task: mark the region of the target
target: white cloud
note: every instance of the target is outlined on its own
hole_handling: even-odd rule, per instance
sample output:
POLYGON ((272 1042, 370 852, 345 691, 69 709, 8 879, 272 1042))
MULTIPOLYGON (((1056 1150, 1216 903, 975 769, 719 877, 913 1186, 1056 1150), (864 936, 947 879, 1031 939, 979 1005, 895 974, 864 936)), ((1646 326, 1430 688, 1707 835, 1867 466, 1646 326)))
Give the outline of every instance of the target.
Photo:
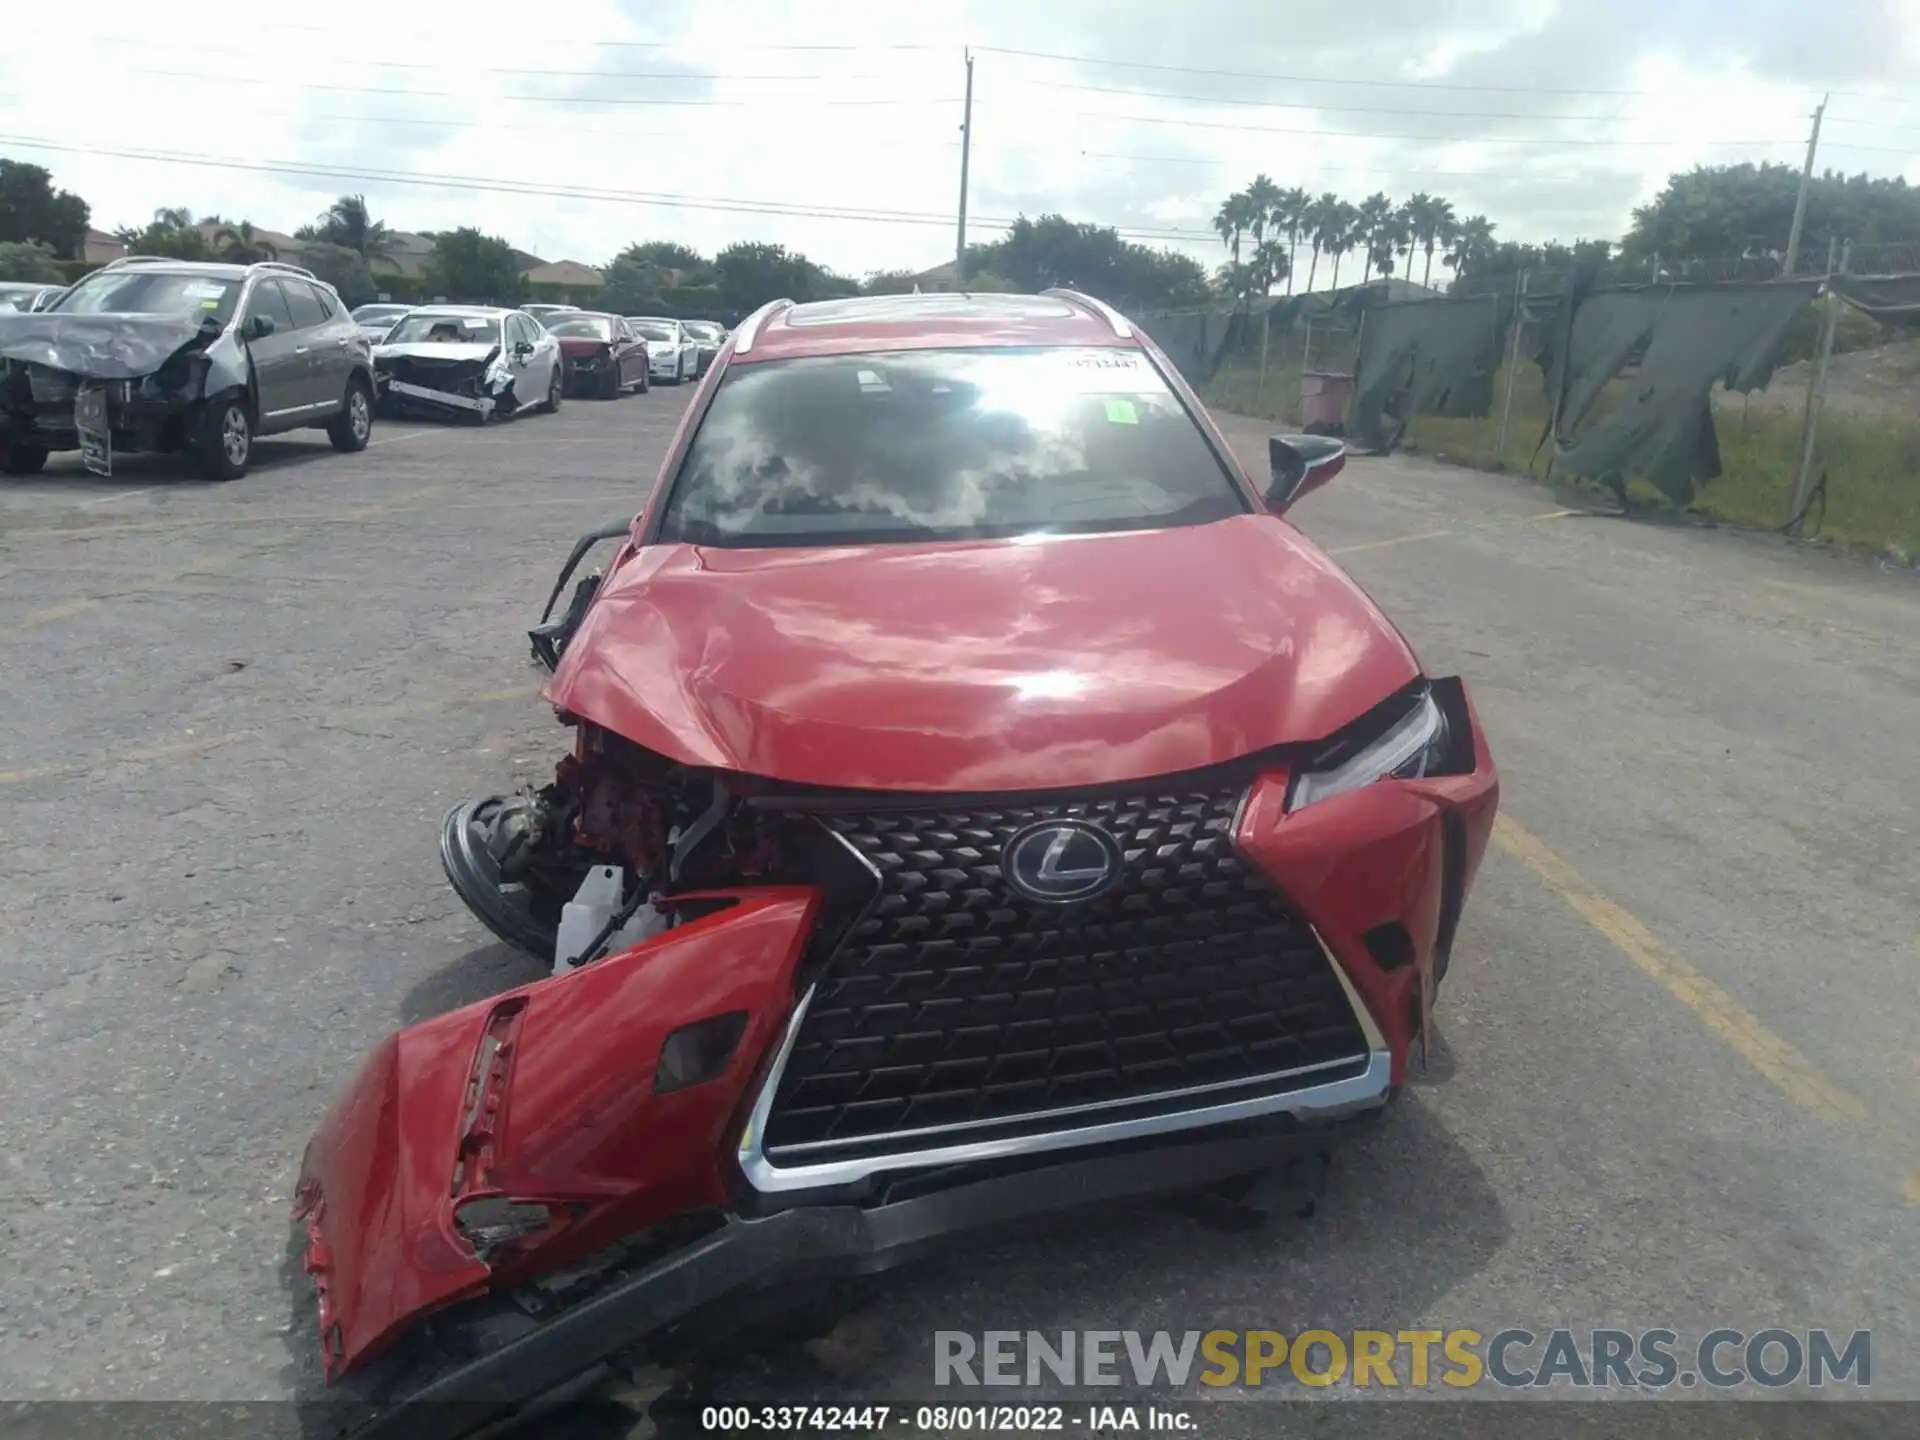
POLYGON ((345 191, 364 191, 377 217, 414 231, 475 223, 547 258, 602 262, 633 239, 679 239, 709 252, 739 238, 782 242, 844 272, 932 265, 952 253, 964 46, 993 47, 977 53, 972 235, 988 238, 990 220, 1054 209, 1218 261, 1208 222, 1221 197, 1259 171, 1318 192, 1435 191, 1496 220, 1505 239, 1615 235, 1672 170, 1732 159, 1799 161, 1808 112, 1824 87, 1836 88, 1822 160, 1843 170, 1896 175, 1920 162, 1920 96, 1894 91, 1920 54, 1920 0, 1848 0, 1822 11, 1823 32, 1869 31, 1806 45, 1790 11, 1729 13, 1705 2, 1378 0, 1365 15, 1223 0, 1190 0, 1176 31, 1161 0, 905 6, 894 0, 852 0, 829 9, 763 0, 588 0, 546 11, 482 3, 399 6, 340 0, 310 22, 195 18, 130 0, 90 4, 85 67, 52 61, 70 42, 51 22, 9 20, 9 57, 0 61, 0 153, 41 163, 92 203, 98 226, 140 223, 165 204, 291 230, 345 191), (460 188, 463 179, 537 190, 693 197, 689 205, 460 188), (1142 61, 1215 73, 1070 63, 999 53, 1008 49, 1142 61), (160 154, 211 156, 234 166, 192 166, 150 157, 160 154), (326 172, 302 175, 243 168, 279 163, 326 172))

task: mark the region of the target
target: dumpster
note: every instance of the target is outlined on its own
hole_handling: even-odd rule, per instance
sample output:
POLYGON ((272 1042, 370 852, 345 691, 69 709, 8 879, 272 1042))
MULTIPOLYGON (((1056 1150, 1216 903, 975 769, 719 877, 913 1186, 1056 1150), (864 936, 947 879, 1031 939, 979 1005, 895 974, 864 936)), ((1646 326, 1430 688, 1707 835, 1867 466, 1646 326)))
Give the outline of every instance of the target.
POLYGON ((1308 371, 1303 374, 1301 384, 1301 420, 1304 433, 1337 436, 1344 434, 1344 417, 1354 389, 1354 375, 1341 373, 1308 371))

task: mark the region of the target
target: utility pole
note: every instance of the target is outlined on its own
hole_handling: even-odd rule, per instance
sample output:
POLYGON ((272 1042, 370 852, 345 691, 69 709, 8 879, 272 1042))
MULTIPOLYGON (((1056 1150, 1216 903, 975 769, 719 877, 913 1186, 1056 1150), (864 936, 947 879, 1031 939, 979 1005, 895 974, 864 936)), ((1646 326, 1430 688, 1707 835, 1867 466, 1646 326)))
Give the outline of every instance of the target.
POLYGON ((1831 95, 1823 95, 1823 99, 1812 116, 1812 126, 1781 273, 1783 278, 1791 278, 1797 261, 1823 114, 1831 95))
POLYGON ((962 159, 960 179, 955 265, 955 289, 962 292, 965 288, 966 240, 966 227, 971 135, 971 108, 972 102, 974 61, 969 50, 965 55, 966 77, 962 132, 962 159))
MULTIPOLYGON (((1807 395, 1803 418, 1803 433, 1796 481, 1787 533, 1796 538, 1802 533, 1805 512, 1811 501, 1818 423, 1823 410, 1841 300, 1834 290, 1836 244, 1830 237, 1826 271, 1825 302, 1816 368, 1807 395)), ((1839 250, 1838 274, 1845 275, 1850 271, 1852 243, 1850 238, 1839 250)))

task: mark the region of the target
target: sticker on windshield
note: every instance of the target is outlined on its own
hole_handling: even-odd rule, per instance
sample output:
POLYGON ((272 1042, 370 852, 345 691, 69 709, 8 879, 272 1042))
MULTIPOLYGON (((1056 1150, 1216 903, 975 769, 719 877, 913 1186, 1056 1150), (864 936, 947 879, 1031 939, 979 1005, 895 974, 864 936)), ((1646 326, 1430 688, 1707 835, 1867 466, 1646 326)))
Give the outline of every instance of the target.
POLYGON ((1138 353, 1116 350, 1092 352, 1076 352, 1067 363, 1077 368, 1122 369, 1140 369, 1145 367, 1138 353))
POLYGON ((191 282, 182 287, 182 294, 187 298, 204 301, 211 300, 216 304, 226 297, 227 287, 223 284, 215 282, 191 282))
POLYGON ((864 393, 884 393, 889 391, 891 387, 882 375, 872 370, 862 370, 857 373, 859 388, 864 393))
POLYGON ((1109 398, 1105 402, 1105 412, 1107 421, 1113 424, 1138 425, 1138 416, 1134 405, 1130 400, 1109 398))

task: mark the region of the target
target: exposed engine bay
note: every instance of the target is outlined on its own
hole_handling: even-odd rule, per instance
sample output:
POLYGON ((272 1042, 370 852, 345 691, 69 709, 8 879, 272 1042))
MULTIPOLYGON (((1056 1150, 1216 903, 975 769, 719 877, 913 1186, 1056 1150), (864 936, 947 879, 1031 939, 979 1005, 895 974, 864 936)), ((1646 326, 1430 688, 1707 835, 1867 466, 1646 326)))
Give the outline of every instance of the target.
POLYGON ((440 852, 449 879, 473 912, 499 937, 565 973, 725 905, 724 891, 741 887, 786 884, 815 886, 859 904, 871 890, 871 881, 811 818, 769 787, 761 794, 736 792, 742 781, 671 763, 601 728, 582 723, 574 752, 560 761, 553 781, 529 793, 471 801, 447 814, 440 852))
POLYGON ((49 452, 82 449, 93 469, 107 470, 114 451, 170 451, 186 448, 194 407, 205 400, 246 393, 252 374, 246 347, 216 322, 166 316, 10 312, 0 317, 0 442, 10 473, 37 469, 49 452))

